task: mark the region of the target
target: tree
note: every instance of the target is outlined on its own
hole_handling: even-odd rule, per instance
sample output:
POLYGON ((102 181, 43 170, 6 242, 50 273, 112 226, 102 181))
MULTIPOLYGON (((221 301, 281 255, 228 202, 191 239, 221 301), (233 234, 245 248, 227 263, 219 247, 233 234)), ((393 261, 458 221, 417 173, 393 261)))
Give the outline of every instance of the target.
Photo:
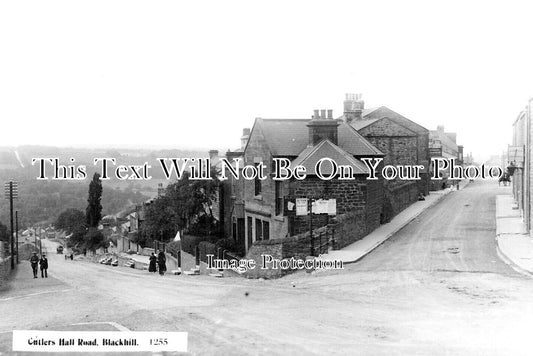
POLYGON ((91 182, 90 181, 89 190, 88 205, 86 209, 86 221, 89 228, 97 228, 100 221, 102 217, 101 213, 102 211, 101 199, 102 195, 102 185, 99 174, 95 173, 91 182))
POLYGON ((86 235, 85 240, 85 247, 93 251, 101 247, 106 247, 106 244, 102 232, 94 228, 90 228, 86 235))
POLYGON ((67 209, 62 212, 57 219, 54 224, 55 228, 59 230, 64 230, 68 234, 72 234, 77 231, 81 229, 86 230, 86 217, 84 213, 80 210, 71 208, 72 209, 67 209))
MULTIPOLYGON (((167 241, 175 236, 178 229, 188 229, 195 230, 195 223, 205 224, 206 221, 213 221, 211 206, 214 201, 216 192, 218 188, 218 179, 214 178, 210 180, 191 180, 187 171, 178 182, 169 185, 166 189, 165 194, 157 198, 149 205, 145 209, 145 219, 141 227, 140 242, 144 242, 151 239, 160 239, 167 241)), ((210 225, 209 229, 203 229, 204 233, 211 234, 213 230, 210 225)), ((211 176, 217 178, 217 172, 213 170, 211 176)))
POLYGON ((9 235, 8 228, 0 222, 0 241, 10 242, 9 235))

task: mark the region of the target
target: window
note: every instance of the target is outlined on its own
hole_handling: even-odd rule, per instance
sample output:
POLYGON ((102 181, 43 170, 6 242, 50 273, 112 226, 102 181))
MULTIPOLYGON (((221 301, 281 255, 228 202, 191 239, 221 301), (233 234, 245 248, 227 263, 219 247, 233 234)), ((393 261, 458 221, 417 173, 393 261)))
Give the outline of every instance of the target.
MULTIPOLYGON (((257 176, 254 181, 255 185, 255 194, 256 196, 261 195, 261 191, 262 189, 261 185, 261 181, 257 176)), ((258 170, 259 168, 260 163, 255 163, 255 166, 258 170)))
POLYGON ((255 229, 256 235, 255 233, 256 241, 258 241, 262 240, 262 221, 259 219, 255 219, 255 229))
POLYGON ((251 247, 253 239, 252 238, 252 224, 253 220, 252 217, 248 217, 247 220, 247 231, 248 245, 248 249, 251 247))
POLYGON ((265 221, 263 221, 263 233, 262 237, 264 240, 268 240, 269 238, 269 222, 265 221))
POLYGON ((282 186, 282 182, 280 181, 275 181, 275 215, 279 215, 283 213, 283 201, 282 186))

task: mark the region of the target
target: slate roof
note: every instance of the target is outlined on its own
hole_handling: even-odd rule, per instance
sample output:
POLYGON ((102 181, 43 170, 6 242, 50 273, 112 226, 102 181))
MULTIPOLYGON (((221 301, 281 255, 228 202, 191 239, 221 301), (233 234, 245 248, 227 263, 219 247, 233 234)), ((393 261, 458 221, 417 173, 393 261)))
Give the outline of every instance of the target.
POLYGON ((351 126, 355 128, 356 130, 360 130, 372 124, 377 121, 382 120, 380 119, 363 119, 361 120, 354 120, 351 122, 351 126))
MULTIPOLYGON (((263 133, 268 146, 273 156, 282 156, 297 157, 309 144, 309 128, 306 126, 310 119, 267 119, 257 118, 252 131, 258 126, 263 133)), ((339 121, 338 132, 338 146, 348 153, 354 156, 383 156, 383 153, 375 147, 347 123, 339 121)))
MULTIPOLYGON (((375 122, 384 118, 388 118, 392 120, 414 132, 418 134, 423 134, 428 132, 429 130, 411 120, 406 118, 400 114, 392 110, 385 106, 382 106, 373 108, 364 109, 362 113, 362 120, 353 120, 350 125, 356 129, 356 130, 360 130, 374 123, 375 122), (386 111, 381 116, 379 113, 379 111, 386 111)), ((339 119, 346 121, 343 114, 339 119)))
MULTIPOLYGON (((305 167, 307 175, 316 175, 315 166, 320 159, 327 157, 333 160, 338 165, 352 166, 354 174, 368 174, 369 171, 366 165, 345 151, 328 140, 324 140, 315 146, 309 146, 301 152, 299 156, 290 164, 293 166, 300 165, 305 167)), ((326 162, 321 167, 321 173, 324 175, 328 175, 332 173, 332 165, 326 162)))
POLYGON ((432 139, 436 139, 440 140, 442 146, 444 146, 453 150, 456 151, 458 150, 458 145, 444 133, 437 130, 431 130, 430 133, 430 138, 432 139))

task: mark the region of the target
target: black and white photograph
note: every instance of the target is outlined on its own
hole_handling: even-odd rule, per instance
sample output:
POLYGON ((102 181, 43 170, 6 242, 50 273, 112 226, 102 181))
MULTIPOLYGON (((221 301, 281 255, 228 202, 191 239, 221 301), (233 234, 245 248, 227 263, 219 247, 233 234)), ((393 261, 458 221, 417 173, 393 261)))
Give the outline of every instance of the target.
POLYGON ((533 355, 533 286, 533 4, 526 1, 317 0, 82 1, 0 1, 0 183, 4 190, 0 202, 0 355, 533 355))

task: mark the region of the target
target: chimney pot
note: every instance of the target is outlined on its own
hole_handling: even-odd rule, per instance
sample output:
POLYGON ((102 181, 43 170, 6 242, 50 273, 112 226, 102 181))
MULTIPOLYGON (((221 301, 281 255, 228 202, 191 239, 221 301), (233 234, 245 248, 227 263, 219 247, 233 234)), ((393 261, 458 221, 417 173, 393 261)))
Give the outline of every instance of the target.
POLYGON ((319 110, 317 109, 314 110, 314 114, 313 118, 318 119, 319 117, 319 110))
POLYGON ((333 111, 334 110, 330 109, 328 111, 327 109, 328 119, 333 119, 333 111))
POLYGON ((243 128, 243 136, 249 135, 251 130, 249 129, 251 128, 243 128))
POLYGON ((320 112, 320 117, 323 119, 327 118, 326 117, 326 111, 325 109, 321 109, 320 112))

